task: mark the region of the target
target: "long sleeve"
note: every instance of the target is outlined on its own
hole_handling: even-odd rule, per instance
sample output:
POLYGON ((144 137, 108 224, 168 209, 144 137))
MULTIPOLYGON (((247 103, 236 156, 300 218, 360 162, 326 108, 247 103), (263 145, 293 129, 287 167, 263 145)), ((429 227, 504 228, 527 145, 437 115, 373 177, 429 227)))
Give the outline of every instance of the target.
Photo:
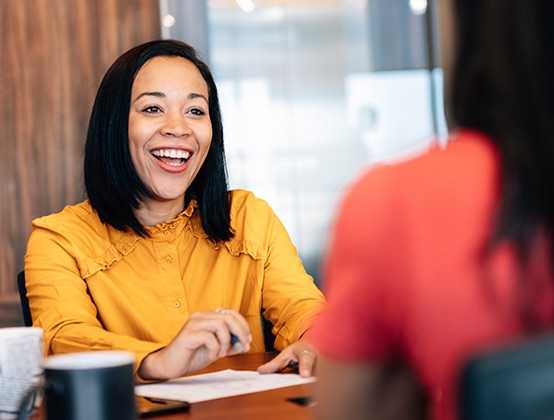
POLYGON ((324 307, 324 299, 322 294, 314 284, 313 280, 306 272, 285 228, 279 219, 271 211, 271 220, 267 223, 269 234, 268 252, 264 267, 263 297, 262 306, 264 310, 264 314, 274 325, 273 332, 276 336, 275 348, 281 350, 299 339, 310 326, 315 318, 324 307))
MULTIPOLYGON (((45 346, 49 354, 74 352, 90 350, 126 350, 135 353, 137 368, 146 355, 162 347, 166 343, 154 342, 142 337, 136 337, 107 330, 102 323, 102 318, 109 314, 100 313, 92 297, 86 280, 82 274, 79 265, 85 244, 94 246, 102 230, 106 231, 106 227, 96 226, 96 233, 89 223, 75 223, 84 221, 80 218, 68 217, 62 225, 39 220, 34 225, 27 249, 25 270, 28 293, 34 325, 43 328, 45 335, 45 346)), ((92 214, 87 210, 78 207, 76 214, 80 216, 92 214)), ((133 323, 133 312, 128 311, 128 322, 133 323)))

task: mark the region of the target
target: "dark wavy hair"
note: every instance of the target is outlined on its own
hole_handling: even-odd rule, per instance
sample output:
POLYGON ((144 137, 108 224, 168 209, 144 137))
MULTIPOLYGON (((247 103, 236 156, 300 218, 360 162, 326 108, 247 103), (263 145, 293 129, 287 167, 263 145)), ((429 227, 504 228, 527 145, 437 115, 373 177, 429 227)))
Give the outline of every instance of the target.
POLYGON ((129 146, 128 127, 132 85, 138 72, 147 61, 158 56, 172 56, 185 58, 197 67, 208 87, 209 101, 209 114, 212 126, 212 141, 205 161, 186 193, 186 205, 193 197, 197 200, 203 229, 210 238, 217 242, 231 239, 233 234, 230 224, 230 207, 224 149, 222 119, 216 85, 209 68, 200 58, 194 48, 187 44, 176 40, 156 40, 139 45, 127 51, 114 62, 105 75, 99 87, 91 114, 85 148, 84 165, 84 177, 87 194, 92 206, 97 212, 102 222, 108 224, 121 231, 131 230, 141 236, 148 236, 147 232, 136 216, 136 211, 141 205, 142 200, 153 197, 137 174, 131 158, 129 146))
MULTIPOLYGON (((454 0, 454 13, 456 17, 456 53, 452 78, 450 102, 447 107, 451 112, 450 118, 455 126, 476 128, 488 134, 495 143, 499 151, 502 169, 501 194, 493 231, 490 236, 489 251, 506 239, 515 244, 518 255, 525 269, 533 256, 533 248, 539 236, 545 234, 552 247, 554 236, 554 57, 552 50, 554 43, 554 3, 548 0, 454 0)), ((554 267, 554 253, 550 261, 554 267)))
POLYGON ((522 259, 527 258, 532 242, 540 228, 545 228, 552 238, 554 227, 554 55, 551 50, 554 43, 554 3, 547 0, 526 1, 516 0, 454 0, 457 19, 457 54, 455 59, 450 109, 453 122, 458 126, 473 127, 489 134, 500 150, 503 179, 500 205, 492 238, 494 243, 509 238, 517 243, 522 259))

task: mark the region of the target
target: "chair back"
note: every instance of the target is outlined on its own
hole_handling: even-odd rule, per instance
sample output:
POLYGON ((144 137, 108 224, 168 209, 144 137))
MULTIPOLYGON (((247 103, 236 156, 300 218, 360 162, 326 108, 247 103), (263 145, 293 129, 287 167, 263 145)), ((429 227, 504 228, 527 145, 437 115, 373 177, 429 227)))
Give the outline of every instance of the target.
POLYGON ((24 324, 26 326, 32 326, 32 320, 29 303, 27 295, 24 270, 18 273, 17 282, 20 300, 23 318, 24 324))
POLYGON ((477 355, 471 358, 462 370, 461 379, 461 420, 539 420, 554 419, 554 335, 549 335, 527 339, 523 342, 477 355))

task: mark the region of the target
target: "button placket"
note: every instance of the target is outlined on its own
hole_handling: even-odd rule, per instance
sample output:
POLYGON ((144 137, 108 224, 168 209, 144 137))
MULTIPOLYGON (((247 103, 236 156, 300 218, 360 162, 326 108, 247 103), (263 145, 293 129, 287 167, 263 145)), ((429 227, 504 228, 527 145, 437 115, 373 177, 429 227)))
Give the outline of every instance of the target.
POLYGON ((179 230, 177 224, 164 225, 158 233, 155 243, 156 253, 158 257, 159 271, 162 293, 170 318, 180 323, 187 312, 187 303, 180 270, 177 235, 179 230))

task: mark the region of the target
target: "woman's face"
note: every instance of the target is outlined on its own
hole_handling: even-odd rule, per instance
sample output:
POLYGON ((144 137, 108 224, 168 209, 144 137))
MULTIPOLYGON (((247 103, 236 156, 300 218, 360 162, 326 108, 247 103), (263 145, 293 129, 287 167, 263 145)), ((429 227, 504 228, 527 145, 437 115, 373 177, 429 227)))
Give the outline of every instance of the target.
POLYGON ((137 74, 132 87, 129 117, 129 142, 131 157, 135 168, 143 183, 155 198, 147 201, 143 205, 162 202, 182 207, 185 193, 199 171, 207 155, 212 140, 212 130, 208 106, 208 87, 196 66, 186 59, 179 57, 155 57, 144 64, 137 74))

